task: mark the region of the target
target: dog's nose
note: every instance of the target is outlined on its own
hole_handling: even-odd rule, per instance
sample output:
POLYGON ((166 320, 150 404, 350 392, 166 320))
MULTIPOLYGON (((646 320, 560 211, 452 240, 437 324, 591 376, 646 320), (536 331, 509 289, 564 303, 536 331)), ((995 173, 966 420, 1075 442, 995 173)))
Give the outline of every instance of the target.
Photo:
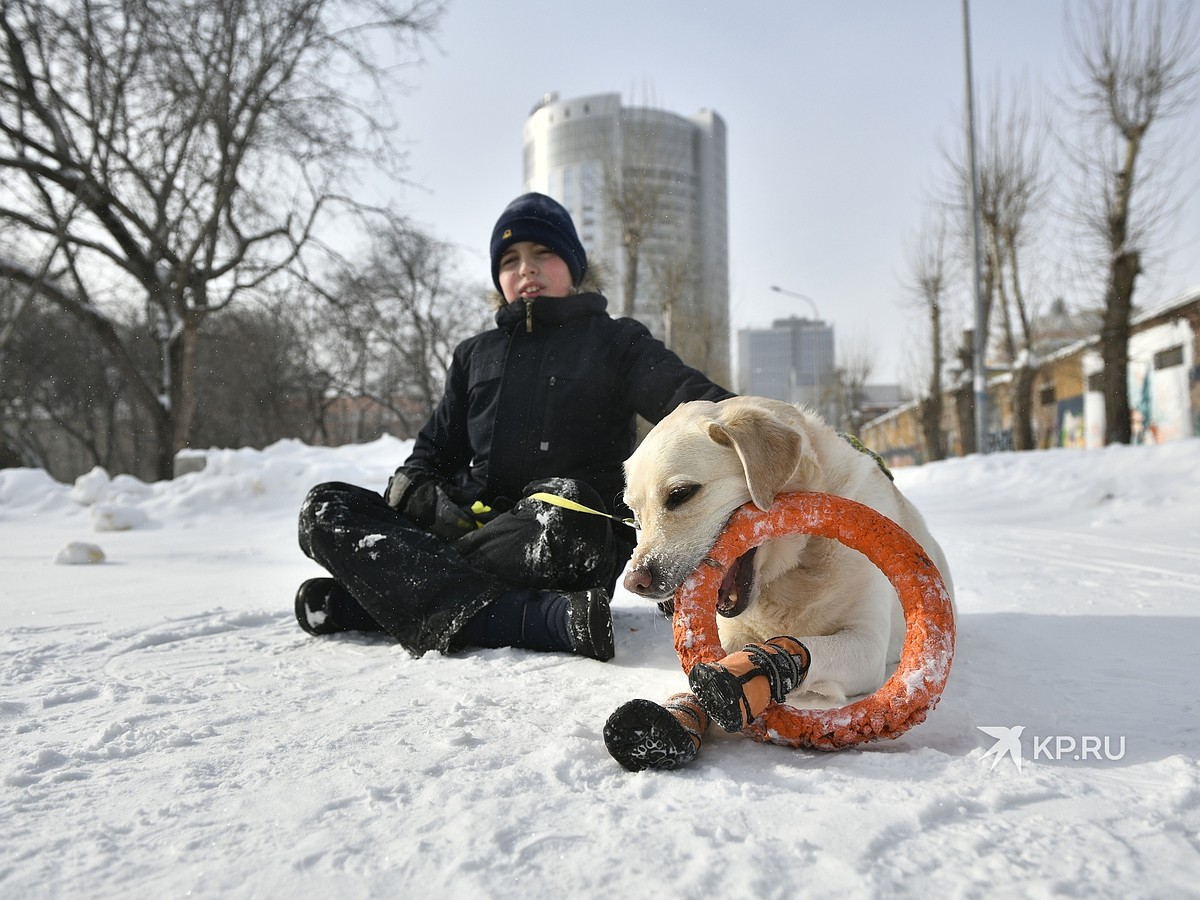
POLYGON ((623 581, 624 587, 629 591, 639 596, 647 596, 654 584, 654 575, 648 566, 641 566, 628 571, 623 581))

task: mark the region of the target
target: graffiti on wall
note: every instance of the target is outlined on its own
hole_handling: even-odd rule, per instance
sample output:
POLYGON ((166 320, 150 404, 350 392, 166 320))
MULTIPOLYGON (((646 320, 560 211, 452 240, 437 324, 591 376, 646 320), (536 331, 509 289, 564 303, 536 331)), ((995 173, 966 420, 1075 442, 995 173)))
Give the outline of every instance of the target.
POLYGON ((1188 436, 1194 432, 1193 415, 1181 352, 1177 364, 1173 348, 1158 353, 1150 360, 1131 361, 1129 371, 1131 427, 1132 444, 1155 444, 1188 436))
POLYGON ((1076 396, 1059 400, 1057 404, 1057 424, 1058 446, 1078 448, 1086 446, 1086 438, 1084 408, 1084 396, 1076 396))

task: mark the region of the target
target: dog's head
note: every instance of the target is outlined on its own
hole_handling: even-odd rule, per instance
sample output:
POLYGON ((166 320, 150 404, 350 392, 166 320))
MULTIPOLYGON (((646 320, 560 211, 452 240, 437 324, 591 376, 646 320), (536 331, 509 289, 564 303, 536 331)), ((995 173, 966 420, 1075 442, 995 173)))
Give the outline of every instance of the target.
MULTIPOLYGON (((658 601, 671 596, 705 557, 734 511, 749 501, 765 511, 782 490, 817 489, 819 470, 800 411, 785 403, 738 396, 718 403, 699 401, 684 404, 659 422, 625 464, 626 482, 625 501, 634 512, 639 525, 638 542, 623 583, 629 591, 658 601)), ((725 616, 737 616, 753 601, 761 574, 777 575, 768 559, 766 544, 759 553, 752 549, 731 566, 721 587, 716 610, 725 616)))

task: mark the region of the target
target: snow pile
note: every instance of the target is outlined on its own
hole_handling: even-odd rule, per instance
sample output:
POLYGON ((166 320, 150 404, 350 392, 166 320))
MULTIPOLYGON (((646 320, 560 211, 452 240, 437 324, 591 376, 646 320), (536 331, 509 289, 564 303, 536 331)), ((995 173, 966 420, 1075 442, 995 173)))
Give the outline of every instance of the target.
POLYGON ((415 659, 379 635, 311 639, 296 627, 291 606, 296 585, 320 571, 296 546, 295 516, 305 492, 319 481, 344 480, 381 489, 409 446, 388 438, 368 445, 322 450, 287 440, 264 450, 209 450, 202 469, 168 483, 148 484, 95 471, 67 486, 31 470, 0 470, 0 546, 4 547, 0 730, 4 737, 0 894, 6 898, 166 896, 520 897, 705 896, 1183 895, 1193 892, 1200 833, 1200 442, 970 457, 895 473, 945 547, 958 591, 958 652, 944 696, 929 720, 897 740, 833 754, 789 750, 711 731, 695 764, 675 773, 626 773, 607 755, 599 732, 607 715, 634 696, 660 700, 687 685, 671 646, 671 626, 650 606, 622 593, 614 602, 618 658, 607 664, 561 655, 497 649, 415 659), (55 565, 60 553, 86 560, 89 545, 107 557, 104 565, 55 565), (1015 736, 1005 756, 995 734, 1015 736))
POLYGON ((55 558, 55 563, 68 565, 95 564, 106 562, 106 558, 102 548, 95 544, 79 541, 72 541, 60 550, 55 558))

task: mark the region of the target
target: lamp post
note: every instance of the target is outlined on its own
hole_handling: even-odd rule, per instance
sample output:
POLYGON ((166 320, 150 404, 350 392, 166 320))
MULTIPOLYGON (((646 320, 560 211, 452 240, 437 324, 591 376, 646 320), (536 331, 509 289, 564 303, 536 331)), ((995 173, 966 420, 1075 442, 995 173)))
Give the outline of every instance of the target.
POLYGON ((813 311, 816 320, 820 322, 820 315, 816 303, 809 296, 783 288, 777 285, 770 286, 771 291, 804 300, 809 304, 813 311))
MULTIPOLYGON (((814 330, 812 337, 812 364, 814 387, 816 398, 815 406, 824 415, 822 407, 820 370, 818 363, 817 334, 814 330)), ((788 296, 803 300, 809 304, 813 311, 815 317, 814 321, 819 325, 821 321, 820 313, 814 300, 808 296, 801 293, 789 290, 773 284, 769 290, 788 296)))
POLYGON ((988 418, 988 403, 986 365, 986 348, 987 344, 984 283, 983 278, 983 244, 980 205, 980 181, 978 172, 973 87, 973 79, 968 0, 962 0, 963 31, 968 139, 968 152, 972 194, 971 198, 974 262, 975 331, 973 345, 973 390, 975 403, 974 416, 976 451, 981 454, 986 453, 986 430, 988 418))

